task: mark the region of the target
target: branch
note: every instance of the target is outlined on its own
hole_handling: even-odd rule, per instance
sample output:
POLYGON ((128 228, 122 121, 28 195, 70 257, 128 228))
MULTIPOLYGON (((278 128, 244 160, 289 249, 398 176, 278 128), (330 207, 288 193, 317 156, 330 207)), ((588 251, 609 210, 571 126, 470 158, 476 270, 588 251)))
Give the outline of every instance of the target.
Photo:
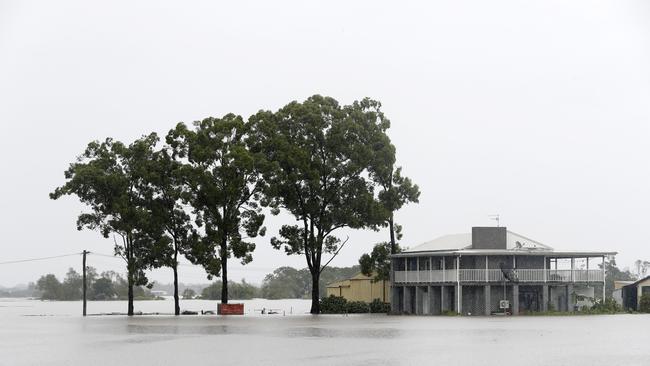
POLYGON ((320 272, 319 272, 320 274, 339 253, 343 247, 348 241, 349 240, 349 236, 347 236, 346 239, 339 247, 332 257, 320 268, 320 272))
MULTIPOLYGON (((124 260, 127 262, 129 262, 126 259, 121 253, 117 252, 116 254, 120 256, 124 260)), ((113 238, 116 249, 118 246, 118 245, 115 238, 115 235, 113 235, 113 238)), ((123 239, 124 241, 124 238, 123 239)))

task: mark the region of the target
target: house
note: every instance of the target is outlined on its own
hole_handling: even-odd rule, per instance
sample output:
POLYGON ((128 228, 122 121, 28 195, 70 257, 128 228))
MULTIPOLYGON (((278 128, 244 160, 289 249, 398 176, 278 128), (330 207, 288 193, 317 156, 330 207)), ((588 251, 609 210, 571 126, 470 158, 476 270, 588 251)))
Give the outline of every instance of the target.
POLYGON ((646 295, 650 295, 650 275, 637 281, 615 281, 614 286, 615 289, 613 295, 614 298, 624 309, 638 311, 640 302, 641 296, 646 295))
POLYGON ((390 298, 390 282, 385 280, 375 281, 374 278, 359 273, 348 279, 328 284, 326 288, 326 294, 328 297, 332 295, 344 297, 348 301, 363 301, 369 303, 375 299, 379 299, 383 302, 388 302, 390 298))
POLYGON ((522 312, 541 312, 550 310, 572 311, 580 304, 587 304, 597 297, 604 297, 605 281, 604 262, 606 257, 614 256, 616 252, 588 251, 557 251, 549 246, 510 231, 503 227, 473 227, 471 233, 447 235, 391 256, 392 312, 405 314, 439 314, 450 311, 466 315, 488 315, 497 313, 517 315, 522 312))

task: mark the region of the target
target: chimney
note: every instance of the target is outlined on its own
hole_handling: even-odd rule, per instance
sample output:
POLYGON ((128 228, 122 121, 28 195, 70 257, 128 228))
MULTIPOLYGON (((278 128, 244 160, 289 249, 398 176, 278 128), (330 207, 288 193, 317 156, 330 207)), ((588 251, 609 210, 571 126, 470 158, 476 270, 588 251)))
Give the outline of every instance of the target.
POLYGON ((507 231, 506 227, 472 227, 472 249, 507 249, 507 231))

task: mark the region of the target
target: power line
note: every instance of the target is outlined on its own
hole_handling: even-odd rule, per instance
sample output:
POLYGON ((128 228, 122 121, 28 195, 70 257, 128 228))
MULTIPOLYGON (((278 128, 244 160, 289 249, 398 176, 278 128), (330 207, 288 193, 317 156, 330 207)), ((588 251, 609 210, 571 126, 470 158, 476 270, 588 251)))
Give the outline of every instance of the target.
MULTIPOLYGON (((272 271, 276 268, 268 267, 244 266, 244 268, 230 268, 230 271, 235 271, 237 272, 246 270, 251 271, 272 271)), ((108 258, 115 259, 123 260, 123 258, 119 256, 106 254, 105 253, 89 252, 90 255, 95 255, 108 258)), ((183 263, 179 262, 178 265, 180 267, 192 268, 199 269, 203 268, 199 265, 192 264, 190 263, 183 263)))
POLYGON ((0 265, 8 264, 21 263, 28 262, 45 260, 58 258, 74 256, 80 255, 83 253, 71 253, 73 254, 68 254, 53 256, 46 257, 34 258, 18 260, 2 262, 0 262, 0 265))

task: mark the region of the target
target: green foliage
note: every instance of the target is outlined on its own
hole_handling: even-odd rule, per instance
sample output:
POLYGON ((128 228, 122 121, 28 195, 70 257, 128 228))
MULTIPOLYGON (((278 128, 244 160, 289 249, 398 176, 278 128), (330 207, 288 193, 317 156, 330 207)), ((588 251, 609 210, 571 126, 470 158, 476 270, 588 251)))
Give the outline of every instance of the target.
POLYGON ((91 288, 91 294, 90 298, 94 300, 109 300, 114 298, 117 294, 114 288, 113 283, 110 278, 102 277, 93 282, 91 288))
POLYGON ((38 290, 41 291, 41 300, 57 300, 62 299, 62 285, 59 281, 54 274, 48 274, 43 276, 37 281, 36 285, 38 290))
MULTIPOLYGON (((270 299, 293 298, 309 298, 311 291, 311 285, 312 277, 310 271, 306 268, 298 270, 291 267, 281 267, 276 269, 273 273, 267 275, 263 282, 261 290, 261 296, 270 299)), ((323 270, 319 279, 319 298, 325 297, 327 284, 345 279, 359 273, 359 266, 347 267, 328 267, 323 270)))
MULTIPOLYGON (((70 268, 63 282, 60 282, 53 273, 42 276, 37 282, 36 287, 41 293, 41 299, 46 300, 56 300, 63 301, 80 300, 82 297, 82 277, 74 269, 70 268)), ((102 273, 101 277, 97 278, 95 269, 92 267, 88 267, 87 272, 87 281, 88 287, 87 300, 128 300, 128 283, 123 277, 116 273, 111 271, 102 273)), ((133 299, 148 300, 155 298, 147 289, 142 286, 136 286, 133 290, 133 299)))
POLYGON ((182 173, 186 186, 184 200, 191 204, 197 225, 202 227, 205 235, 198 240, 194 240, 186 255, 191 262, 202 265, 210 277, 220 275, 226 285, 222 287, 221 301, 227 303, 228 297, 227 261, 232 255, 244 264, 251 262, 255 244, 245 239, 265 234, 264 217, 259 201, 263 183, 256 156, 250 152, 246 144, 249 128, 240 116, 229 114, 221 118, 208 118, 194 123, 194 129, 190 129, 183 123, 178 124, 167 136, 166 140, 175 159, 183 161, 182 173))
POLYGON ((300 270, 290 267, 284 266, 276 269, 271 273, 265 276, 261 289, 262 297, 269 299, 278 299, 303 298, 309 294, 311 278, 308 270, 300 270))
POLYGON ((369 311, 372 313, 388 313, 392 310, 391 309, 390 303, 388 303, 384 302, 379 299, 374 299, 369 305, 369 311))
POLYGON ((640 300, 639 307, 639 312, 644 313, 650 313, 650 294, 645 294, 640 297, 639 302, 640 300))
MULTIPOLYGON (((260 297, 260 289, 257 287, 242 280, 241 284, 233 281, 229 282, 229 299, 240 300, 246 300, 260 297)), ((213 300, 217 300, 221 299, 223 281, 218 280, 202 290, 201 297, 202 299, 213 300)))
POLYGON ((320 304, 321 312, 325 314, 360 313, 388 313, 390 310, 390 304, 385 303, 378 299, 373 300, 370 304, 362 301, 348 301, 343 297, 331 295, 320 300, 320 304))
POLYGON ((76 272, 73 268, 70 267, 62 284, 62 296, 63 300, 78 300, 82 298, 82 288, 83 280, 81 275, 76 272))
POLYGON ((349 313, 369 313, 370 311, 369 304, 365 302, 361 301, 351 301, 346 303, 346 312, 349 313))
POLYGON ((178 286, 178 269, 179 257, 189 252, 198 239, 198 235, 192 224, 192 220, 182 205, 187 202, 186 183, 187 179, 183 165, 177 158, 174 151, 166 147, 154 152, 150 159, 146 161, 146 168, 142 177, 145 186, 149 191, 149 199, 144 203, 152 215, 151 224, 153 228, 150 232, 160 235, 157 239, 158 245, 152 259, 158 266, 166 266, 172 268, 174 278, 173 285, 175 315, 180 315, 179 291, 178 286))
POLYGON ((387 213, 387 217, 381 226, 388 226, 390 237, 390 254, 398 253, 399 247, 397 240, 400 240, 402 236, 402 227, 394 222, 394 213, 408 203, 418 203, 420 194, 419 187, 408 178, 401 175, 401 167, 394 168, 394 148, 391 144, 393 151, 393 157, 392 162, 388 157, 382 156, 380 158, 385 160, 372 164, 373 172, 372 176, 375 182, 381 189, 378 195, 379 200, 387 213))
MULTIPOLYGON (((391 263, 390 259, 391 251, 391 242, 383 242, 375 245, 371 253, 369 254, 363 254, 359 260, 361 271, 366 276, 374 276, 374 281, 379 281, 383 280, 387 281, 390 280, 391 263)), ((395 249, 396 253, 401 252, 401 249, 397 243, 395 249)))
POLYGON ((604 300, 597 300, 592 307, 583 306, 580 313, 589 314, 612 314, 619 313, 623 312, 623 308, 612 298, 607 298, 604 300))
POLYGON ((326 297, 320 300, 320 309, 322 313, 327 314, 338 314, 347 312, 347 301, 345 298, 332 295, 328 296, 330 297, 326 297))
POLYGON ((381 142, 386 142, 385 131, 391 124, 381 111, 379 102, 367 99, 343 107, 332 98, 315 95, 301 103, 293 101, 276 112, 262 111, 251 117, 254 129, 251 135, 251 150, 265 159, 265 197, 276 214, 281 207, 295 217, 299 225, 283 225, 277 237, 271 239, 272 247, 282 249, 289 255, 304 255, 312 277, 312 313, 319 313, 319 277, 327 262, 323 265, 323 254, 336 255, 344 242, 332 235, 335 230, 345 227, 354 228, 375 227, 386 220, 386 212, 375 198, 373 182, 369 178, 372 164, 379 161, 377 155, 392 155, 392 146, 381 142))
POLYGON ((152 157, 154 147, 158 139, 154 133, 132 142, 129 146, 108 137, 103 143, 96 141, 89 143, 85 151, 65 172, 66 183, 50 194, 50 198, 57 199, 65 195, 76 195, 90 210, 78 215, 77 224, 78 231, 84 228, 98 231, 107 238, 113 235, 115 254, 125 259, 127 269, 127 279, 129 291, 128 302, 128 314, 133 316, 133 286, 148 284, 144 270, 158 265, 157 257, 160 235, 155 232, 158 228, 146 204, 152 197, 143 177, 147 174, 148 162, 152 157))
POLYGON ((183 292, 182 297, 183 295, 183 299, 191 299, 195 298, 196 294, 196 293, 193 289, 189 288, 186 288, 183 292))
MULTIPOLYGON (((605 262, 605 269, 606 275, 605 279, 606 285, 605 284, 606 293, 606 297, 611 298, 614 290, 614 281, 632 281, 636 279, 634 275, 628 271, 622 271, 616 266, 616 262, 613 259, 605 262)), ((602 263, 598 266, 602 269, 602 263)))
POLYGON ((446 316, 459 316, 461 315, 457 312, 452 310, 445 310, 441 312, 441 315, 446 316))

